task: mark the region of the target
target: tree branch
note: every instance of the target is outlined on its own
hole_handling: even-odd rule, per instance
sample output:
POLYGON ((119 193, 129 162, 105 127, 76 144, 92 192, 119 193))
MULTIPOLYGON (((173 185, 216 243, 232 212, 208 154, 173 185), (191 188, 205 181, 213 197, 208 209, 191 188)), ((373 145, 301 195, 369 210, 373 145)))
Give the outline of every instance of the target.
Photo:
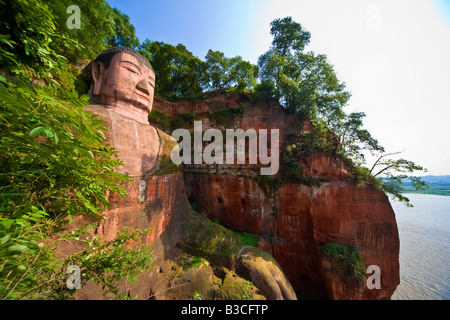
MULTIPOLYGON (((370 170, 371 173, 378 164, 381 159, 385 157, 393 155, 402 153, 404 151, 397 151, 399 152, 390 153, 380 156, 375 162, 370 170)), ((376 175, 373 176, 377 176, 379 173, 376 175)), ((385 169, 381 170, 384 171, 384 170, 385 169)))

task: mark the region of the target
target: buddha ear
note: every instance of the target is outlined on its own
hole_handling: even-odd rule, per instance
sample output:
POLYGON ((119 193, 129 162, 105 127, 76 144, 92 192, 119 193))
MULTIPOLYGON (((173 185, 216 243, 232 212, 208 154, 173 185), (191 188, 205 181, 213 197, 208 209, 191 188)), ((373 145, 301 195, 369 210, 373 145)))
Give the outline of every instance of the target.
POLYGON ((92 66, 92 68, 91 73, 94 85, 92 94, 95 95, 99 95, 100 93, 101 88, 103 79, 103 73, 104 71, 103 64, 99 62, 94 62, 92 66))

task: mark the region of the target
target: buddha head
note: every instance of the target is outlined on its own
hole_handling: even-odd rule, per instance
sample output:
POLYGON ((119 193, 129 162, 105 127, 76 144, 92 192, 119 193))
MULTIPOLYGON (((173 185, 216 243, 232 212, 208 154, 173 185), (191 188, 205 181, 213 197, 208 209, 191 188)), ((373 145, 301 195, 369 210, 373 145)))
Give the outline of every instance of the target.
POLYGON ((126 47, 114 47, 103 52, 91 63, 90 70, 91 85, 89 91, 90 100, 91 104, 100 104, 118 113, 141 122, 148 123, 147 117, 152 108, 153 104, 155 80, 155 73, 150 63, 141 55, 133 49, 126 47))

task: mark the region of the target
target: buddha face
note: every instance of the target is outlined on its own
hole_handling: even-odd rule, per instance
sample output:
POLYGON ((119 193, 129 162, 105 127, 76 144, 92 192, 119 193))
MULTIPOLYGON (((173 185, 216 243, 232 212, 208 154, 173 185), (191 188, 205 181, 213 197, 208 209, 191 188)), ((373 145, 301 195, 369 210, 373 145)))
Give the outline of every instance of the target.
POLYGON ((147 114, 151 111, 153 103, 155 80, 155 74, 151 69, 140 62, 133 56, 127 53, 118 53, 114 55, 108 68, 106 70, 101 62, 94 62, 92 69, 92 76, 94 84, 91 97, 96 95, 96 102, 109 107, 124 108, 128 109, 135 108, 140 112, 147 114))

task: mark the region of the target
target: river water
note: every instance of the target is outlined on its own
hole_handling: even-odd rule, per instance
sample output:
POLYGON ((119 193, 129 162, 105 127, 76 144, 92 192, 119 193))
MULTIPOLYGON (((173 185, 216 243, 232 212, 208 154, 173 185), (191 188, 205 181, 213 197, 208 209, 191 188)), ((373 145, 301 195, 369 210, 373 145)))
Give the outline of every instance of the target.
POLYGON ((391 300, 450 300, 450 196, 445 196, 418 194, 405 194, 411 201, 413 208, 408 208, 402 203, 390 201, 395 212, 399 231, 400 243, 400 283, 391 300))

